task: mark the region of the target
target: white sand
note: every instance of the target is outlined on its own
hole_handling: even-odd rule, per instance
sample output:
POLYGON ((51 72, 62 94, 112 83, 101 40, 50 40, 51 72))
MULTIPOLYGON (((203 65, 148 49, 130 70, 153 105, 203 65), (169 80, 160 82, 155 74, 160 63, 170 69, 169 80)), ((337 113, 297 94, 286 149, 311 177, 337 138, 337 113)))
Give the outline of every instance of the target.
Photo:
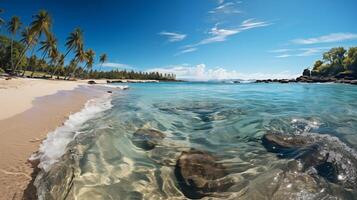
POLYGON ((61 90, 72 90, 78 86, 85 84, 85 82, 69 81, 46 80, 36 79, 28 79, 18 78, 9 80, 0 79, 0 120, 8 118, 25 111, 31 108, 33 100, 37 97, 39 97, 54 94, 61 90))

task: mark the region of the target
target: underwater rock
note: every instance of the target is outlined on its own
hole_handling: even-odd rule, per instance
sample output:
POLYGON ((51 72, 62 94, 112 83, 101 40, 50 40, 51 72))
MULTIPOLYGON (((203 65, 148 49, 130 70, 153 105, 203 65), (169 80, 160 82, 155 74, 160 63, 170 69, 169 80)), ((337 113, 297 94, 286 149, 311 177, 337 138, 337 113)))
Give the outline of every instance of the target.
POLYGON ((60 162, 54 163, 51 167, 49 171, 42 170, 38 174, 34 184, 36 186, 38 195, 42 199, 50 200, 55 199, 70 199, 69 196, 71 196, 73 181, 75 177, 75 170, 74 166, 76 162, 73 156, 73 152, 69 149, 60 159, 67 162, 60 162))
POLYGON ((218 163, 216 158, 209 154, 201 151, 195 150, 191 150, 187 152, 182 152, 178 159, 176 163, 175 170, 175 175, 182 192, 187 197, 193 199, 201 198, 206 196, 210 196, 211 193, 218 192, 222 192, 228 189, 233 184, 230 182, 226 182, 218 180, 228 175, 225 168, 222 164, 218 163))
POLYGON ((298 137, 285 136, 276 134, 268 133, 269 134, 265 134, 262 138, 262 144, 269 152, 278 153, 278 157, 283 158, 293 158, 299 155, 300 154, 299 150, 306 147, 312 143, 306 140, 306 138, 298 137))
POLYGON ((357 159, 355 151, 351 149, 337 139, 326 135, 325 136, 316 134, 292 135, 273 134, 269 133, 263 136, 262 141, 263 146, 270 152, 277 153, 279 158, 292 158, 301 162, 303 166, 301 171, 307 171, 313 169, 312 171, 316 171, 318 176, 322 177, 332 183, 342 185, 347 188, 357 189, 357 159))
POLYGON ((165 138, 165 134, 157 130, 151 129, 139 129, 133 134, 132 141, 135 146, 136 146, 145 150, 150 150, 154 149, 157 144, 163 139, 165 138))

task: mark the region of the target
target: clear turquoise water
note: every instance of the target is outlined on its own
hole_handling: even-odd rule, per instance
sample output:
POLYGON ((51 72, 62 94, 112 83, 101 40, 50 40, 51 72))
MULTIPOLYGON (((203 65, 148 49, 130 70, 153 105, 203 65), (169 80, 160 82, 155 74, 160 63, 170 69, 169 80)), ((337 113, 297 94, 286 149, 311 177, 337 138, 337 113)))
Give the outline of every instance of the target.
MULTIPOLYGON (((68 199, 185 199, 177 184, 174 169, 178 156, 191 148, 209 152, 218 158, 230 173, 226 178, 235 184, 225 192, 209 198, 228 199, 357 199, 355 189, 347 189, 343 186, 331 183, 322 178, 314 179, 306 172, 298 172, 289 170, 290 159, 278 159, 275 154, 269 152, 261 145, 260 138, 268 132, 278 132, 286 134, 319 134, 325 136, 324 143, 342 154, 346 152, 356 158, 357 142, 357 87, 352 85, 332 84, 227 84, 205 83, 146 83, 144 84, 129 84, 130 90, 114 90, 111 101, 113 107, 85 123, 78 131, 80 132, 67 147, 68 153, 55 165, 72 166, 74 170, 73 185, 66 187, 59 185, 64 183, 49 179, 39 178, 39 188, 47 188, 42 194, 51 193, 48 188, 69 188, 68 199), (133 133, 140 128, 151 128, 162 132, 167 136, 152 150, 146 151, 132 144, 133 133), (70 162, 67 154, 71 154, 70 162)), ((63 168, 54 167, 50 173, 63 168)), ((52 195, 58 195, 52 191, 52 195)))

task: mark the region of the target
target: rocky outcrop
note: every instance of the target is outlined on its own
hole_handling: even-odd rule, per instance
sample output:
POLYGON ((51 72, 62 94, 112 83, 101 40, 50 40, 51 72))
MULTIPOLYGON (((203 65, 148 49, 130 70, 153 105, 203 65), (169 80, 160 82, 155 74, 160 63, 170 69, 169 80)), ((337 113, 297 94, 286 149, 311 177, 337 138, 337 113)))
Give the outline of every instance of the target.
POLYGON ((136 146, 145 150, 150 150, 154 149, 157 144, 163 139, 165 138, 165 134, 157 130, 151 129, 139 129, 133 134, 132 141, 135 146, 136 146))
POLYGON ((89 80, 88 83, 89 84, 95 84, 97 83, 93 80, 89 80))
POLYGON ((176 163, 175 170, 175 175, 181 190, 185 196, 192 199, 196 199, 211 195, 213 193, 218 192, 222 192, 228 189, 232 184, 231 182, 221 180, 228 174, 225 168, 222 164, 218 163, 218 161, 215 157, 205 152, 200 151, 196 150, 191 150, 187 152, 182 152, 178 159, 176 163))
POLYGON ((325 178, 328 181, 333 183, 342 185, 347 188, 357 189, 357 159, 354 151, 346 146, 337 139, 329 138, 327 136, 297 135, 286 135, 269 133, 262 136, 262 145, 270 152, 276 153, 279 158, 286 158, 298 160, 302 165, 302 171, 316 171, 318 176, 325 178))
POLYGON ((353 77, 338 76, 334 77, 326 77, 308 76, 301 76, 294 79, 272 79, 256 80, 256 83, 294 83, 298 82, 303 83, 339 83, 352 84, 357 85, 357 80, 353 77))

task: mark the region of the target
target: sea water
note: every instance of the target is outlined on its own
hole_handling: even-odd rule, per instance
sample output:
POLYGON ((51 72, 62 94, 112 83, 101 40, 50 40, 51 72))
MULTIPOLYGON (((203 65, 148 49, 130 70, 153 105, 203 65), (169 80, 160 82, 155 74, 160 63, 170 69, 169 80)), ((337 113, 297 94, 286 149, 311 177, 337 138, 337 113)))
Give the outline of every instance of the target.
POLYGON ((74 115, 61 127, 49 134, 48 139, 44 141, 37 157, 41 160, 40 166, 42 170, 37 177, 35 183, 40 200, 41 199, 185 199, 174 172, 177 160, 182 152, 194 149, 213 154, 229 173, 226 178, 234 184, 225 191, 205 197, 209 199, 357 199, 356 187, 348 188, 343 185, 330 182, 323 177, 311 175, 311 172, 290 170, 291 159, 281 159, 275 154, 267 151, 260 141, 264 134, 275 132, 294 135, 299 134, 317 138, 334 154, 356 159, 357 139, 357 87, 353 85, 335 84, 262 84, 195 83, 183 82, 181 83, 137 83, 127 84, 130 89, 126 90, 119 84, 112 84, 113 93, 109 96, 89 102, 83 111, 74 115), (139 129, 153 129, 161 132, 166 136, 156 144, 155 148, 148 150, 139 147, 133 143, 133 134, 139 129))

